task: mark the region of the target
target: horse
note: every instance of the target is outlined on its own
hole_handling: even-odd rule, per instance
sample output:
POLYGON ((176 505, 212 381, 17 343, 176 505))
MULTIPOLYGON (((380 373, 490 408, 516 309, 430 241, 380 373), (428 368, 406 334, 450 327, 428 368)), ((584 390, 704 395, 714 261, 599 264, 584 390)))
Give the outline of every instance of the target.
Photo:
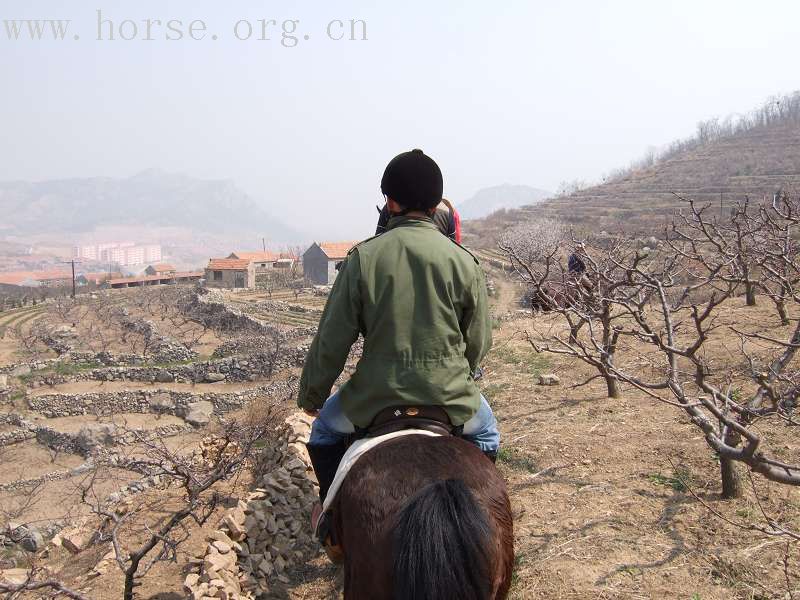
POLYGON ((491 461, 473 444, 454 436, 407 435, 389 440, 368 451, 353 466, 333 502, 333 531, 344 555, 344 596, 346 600, 499 600, 506 598, 511 582, 514 561, 513 521, 505 482, 491 461))

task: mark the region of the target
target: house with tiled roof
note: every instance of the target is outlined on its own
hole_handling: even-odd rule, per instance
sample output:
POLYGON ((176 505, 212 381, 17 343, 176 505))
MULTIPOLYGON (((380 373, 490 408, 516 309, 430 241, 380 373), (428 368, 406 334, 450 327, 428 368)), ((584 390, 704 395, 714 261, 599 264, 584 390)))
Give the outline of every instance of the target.
POLYGON ((242 288, 255 288, 255 264, 248 259, 232 258, 211 258, 205 270, 206 287, 225 288, 231 289, 242 288))
POLYGON ((0 273, 0 283, 26 287, 53 286, 71 284, 73 274, 69 271, 59 271, 17 271, 0 273))
POLYGON ((144 271, 145 275, 153 276, 154 275, 169 275, 174 273, 177 271, 173 265, 166 263, 157 263, 148 266, 144 271))
POLYGON ((332 285, 338 273, 338 267, 350 250, 359 242, 353 241, 344 242, 315 242, 303 255, 303 269, 306 279, 320 285, 332 285))
POLYGON ((268 251, 259 251, 257 252, 235 252, 230 254, 228 258, 233 259, 248 260, 253 264, 257 274, 265 273, 269 271, 274 267, 274 263, 278 260, 278 255, 268 251))

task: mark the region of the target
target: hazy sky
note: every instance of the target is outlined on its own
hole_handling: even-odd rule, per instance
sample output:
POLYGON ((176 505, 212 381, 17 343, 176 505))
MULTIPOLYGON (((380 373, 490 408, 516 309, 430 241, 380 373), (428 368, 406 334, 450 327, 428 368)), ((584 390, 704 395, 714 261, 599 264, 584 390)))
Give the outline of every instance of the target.
MULTIPOLYGON (((445 175, 445 194, 458 203, 483 187, 509 182, 554 190, 562 180, 599 179, 603 174, 640 156, 646 149, 692 133, 698 120, 751 110, 771 95, 800 89, 797 73, 797 32, 800 25, 800 4, 795 1, 587 1, 420 2, 216 0, 212 1, 0 0, 0 111, 3 134, 0 143, 0 180, 130 175, 152 166, 206 178, 230 178, 285 220, 304 220, 320 238, 365 237, 374 222, 380 176, 387 160, 400 151, 420 146, 438 161, 445 175), (66 41, 8 41, 3 19, 71 19, 66 41), (366 21, 368 41, 329 40, 325 28, 332 20, 353 18, 366 21), (145 19, 182 19, 183 41, 165 41, 166 28, 154 25, 146 42, 145 19), (97 8, 115 24, 117 40, 97 42, 97 8), (281 45, 281 24, 290 19, 299 20, 296 48, 281 45), (139 40, 121 41, 118 28, 124 19, 137 20, 139 40), (188 22, 201 18, 208 26, 203 41, 188 40, 188 22), (235 40, 233 25, 244 18, 254 27, 249 41, 235 40), (277 21, 262 42, 260 19, 277 21)), ((246 24, 239 24, 239 37, 247 36, 246 24)))

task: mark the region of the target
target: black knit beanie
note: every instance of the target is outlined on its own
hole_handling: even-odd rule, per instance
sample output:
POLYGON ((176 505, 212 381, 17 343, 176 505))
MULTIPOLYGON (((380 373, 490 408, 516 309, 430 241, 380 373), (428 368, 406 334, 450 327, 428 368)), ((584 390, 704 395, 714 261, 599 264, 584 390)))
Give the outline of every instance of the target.
POLYGON ((443 177, 440 169, 434 160, 425 154, 419 148, 400 154, 391 160, 386 168, 381 181, 381 192, 408 210, 422 210, 426 211, 436 207, 442 201, 443 189, 443 177))

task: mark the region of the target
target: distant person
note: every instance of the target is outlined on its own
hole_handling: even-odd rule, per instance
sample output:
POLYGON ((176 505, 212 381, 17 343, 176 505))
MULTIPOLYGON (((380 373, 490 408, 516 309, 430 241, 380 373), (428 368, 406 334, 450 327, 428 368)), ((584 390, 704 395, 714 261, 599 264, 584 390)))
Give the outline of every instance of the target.
POLYGON ((586 268, 585 264, 577 254, 573 253, 568 257, 568 270, 570 274, 577 275, 581 275, 585 272, 586 268))

